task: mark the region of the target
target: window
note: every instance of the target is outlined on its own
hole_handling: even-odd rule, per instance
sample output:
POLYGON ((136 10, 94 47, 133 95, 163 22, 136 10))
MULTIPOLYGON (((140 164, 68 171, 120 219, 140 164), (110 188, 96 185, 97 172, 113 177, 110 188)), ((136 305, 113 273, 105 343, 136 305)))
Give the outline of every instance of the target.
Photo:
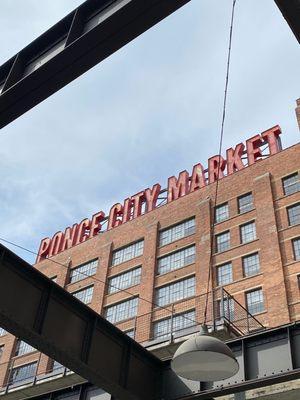
POLYGON ((256 239, 256 229, 255 222, 251 222, 240 226, 240 231, 241 243, 246 243, 252 241, 256 239))
POLYGON ((3 336, 7 333, 6 330, 5 330, 2 328, 0 328, 0 336, 3 336))
POLYGON ((98 264, 98 259, 96 259, 81 265, 70 270, 69 284, 70 283, 77 282, 95 274, 97 270, 98 264))
POLYGON ((264 305, 263 294, 262 289, 257 289, 250 292, 246 293, 246 300, 247 308, 250 314, 256 314, 261 312, 264 311, 264 305))
POLYGON ((62 364, 57 361, 53 360, 53 362, 52 371, 55 372, 59 373, 63 372, 65 368, 62 364))
POLYGON ((188 247, 170 254, 162 257, 158 259, 158 274, 164 274, 170 271, 175 270, 195 262, 195 245, 188 247))
POLYGON ((144 240, 140 241, 120 249, 113 251, 112 260, 112 266, 115 266, 120 264, 124 262, 139 256, 143 254, 144 240))
POLYGON ((234 319, 234 300, 231 298, 224 298, 223 302, 223 306, 222 305, 222 301, 220 300, 218 300, 218 308, 217 313, 218 313, 217 317, 219 318, 223 317, 230 321, 233 321, 234 319))
POLYGON ((21 340, 18 340, 17 343, 16 348, 15 355, 18 356, 29 353, 35 351, 36 351, 36 349, 27 343, 21 340))
POLYGON ((87 304, 91 302, 93 294, 93 290, 94 288, 95 287, 91 286, 89 287, 88 287, 78 291, 72 293, 74 297, 75 297, 84 303, 87 304))
POLYGON ((138 297, 136 297, 119 303, 115 305, 110 306, 106 308, 106 318, 109 322, 114 323, 116 323, 133 317, 136 316, 137 312, 138 304, 138 297))
POLYGON ((260 272, 260 268, 259 257, 258 253, 253 253, 255 254, 248 255, 243 257, 242 260, 243 268, 243 272, 245 277, 255 275, 259 273, 260 272))
POLYGON ((292 240, 294 255, 294 259, 296 260, 300 260, 300 238, 297 238, 292 240))
POLYGON ((300 184, 298 172, 288 176, 282 179, 283 188, 284 192, 285 195, 289 195, 294 193, 300 190, 300 184))
POLYGON ((193 218, 188 220, 169 228, 162 230, 159 234, 159 246, 163 246, 190 235, 194 234, 195 232, 195 218, 193 218))
POLYGON ((240 214, 244 213, 253 209, 253 197, 252 193, 249 193, 238 197, 238 210, 240 214))
POLYGON ((4 345, 3 345, 1 346, 0 347, 0 361, 4 350, 4 345))
POLYGON ((103 400, 108 399, 111 397, 101 389, 100 388, 92 387, 87 390, 85 400, 103 400))
POLYGON ((135 285, 139 284, 141 279, 141 273, 142 267, 138 267, 133 269, 113 277, 109 279, 108 284, 108 293, 110 294, 115 293, 123 289, 125 289, 135 285))
POLYGON ((13 384, 20 383, 24 381, 29 379, 34 378, 36 371, 37 366, 37 362, 33 362, 33 363, 23 365, 12 369, 9 381, 9 384, 13 384))
POLYGON ((170 337, 171 331, 174 332, 182 330, 192 326, 196 325, 196 320, 195 309, 187 312, 176 315, 173 318, 173 329, 171 329, 172 321, 171 317, 164 319, 158 321, 153 323, 153 334, 154 338, 166 338, 170 337))
POLYGON ((231 263, 227 263, 223 265, 217 267, 217 285, 221 286, 232 282, 233 280, 232 269, 232 265, 231 263))
POLYGON ((291 206, 287 208, 288 214, 289 225, 295 225, 300 223, 300 203, 297 204, 292 206, 291 206))
POLYGON ((215 208, 215 222, 218 223, 225 220, 229 218, 229 208, 228 203, 225 203, 220 205, 215 208))
POLYGON ((195 296, 195 276, 188 278, 156 289, 155 303, 159 306, 161 306, 172 303, 185 298, 195 296))
POLYGON ((230 231, 227 231, 220 234, 216 235, 216 251, 218 252, 222 252, 229 249, 230 247, 230 231))
POLYGON ((135 330, 133 329, 129 330, 124 332, 124 333, 131 338, 134 339, 135 334, 135 330))

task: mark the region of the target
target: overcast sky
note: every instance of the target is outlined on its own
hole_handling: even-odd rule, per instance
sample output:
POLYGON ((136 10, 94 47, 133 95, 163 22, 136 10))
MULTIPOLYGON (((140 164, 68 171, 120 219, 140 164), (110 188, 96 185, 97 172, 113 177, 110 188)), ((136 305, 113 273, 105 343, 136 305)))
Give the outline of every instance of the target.
MULTIPOLYGON (((192 0, 191 2, 75 81, 0 131, 0 236, 37 252, 40 240, 100 210, 108 211, 111 205, 158 182, 165 186, 168 177, 199 162, 206 164, 207 158, 217 153, 223 100, 226 56, 231 7, 231 0, 192 0)), ((282 142, 285 147, 298 143, 299 134, 294 111, 296 99, 300 97, 300 63, 298 43, 272 0, 238 0, 237 5, 224 149, 278 124, 283 128, 282 142)), ((43 1, 33 0, 0 0, 0 65, 81 3, 81 0, 59 0, 43 1)), ((31 263, 35 259, 31 256, 15 248, 11 248, 31 263)))

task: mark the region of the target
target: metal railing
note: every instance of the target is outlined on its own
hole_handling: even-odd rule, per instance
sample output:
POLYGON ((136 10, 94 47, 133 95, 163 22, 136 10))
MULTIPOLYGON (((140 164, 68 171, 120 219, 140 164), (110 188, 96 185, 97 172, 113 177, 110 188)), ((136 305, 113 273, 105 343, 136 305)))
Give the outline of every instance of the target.
MULTIPOLYGON (((117 327, 126 332, 138 342, 146 346, 163 341, 172 341, 181 336, 185 336, 199 330, 200 326, 204 321, 203 318, 207 294, 201 294, 203 295, 181 300, 164 308, 154 308, 150 313, 138 316, 133 320, 116 323, 117 327)), ((229 293, 222 287, 216 289, 208 294, 207 314, 208 318, 206 322, 209 327, 213 330, 219 330, 225 327, 233 336, 247 335, 251 332, 264 329, 264 326, 260 320, 253 315, 229 293)))

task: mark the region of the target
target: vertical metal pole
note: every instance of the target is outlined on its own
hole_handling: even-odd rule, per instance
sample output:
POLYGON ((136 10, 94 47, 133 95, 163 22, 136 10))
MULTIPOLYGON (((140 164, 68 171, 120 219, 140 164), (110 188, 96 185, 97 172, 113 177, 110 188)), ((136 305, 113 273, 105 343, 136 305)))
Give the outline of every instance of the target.
POLYGON ((14 360, 10 360, 10 363, 7 379, 5 393, 6 395, 8 392, 9 387, 10 383, 11 375, 13 368, 14 360))
POLYGON ((33 385, 35 385, 37 380, 38 372, 41 359, 42 354, 40 351, 39 355, 39 359, 38 360, 36 369, 34 378, 33 383, 33 385))
POLYGON ((136 337, 136 333, 137 321, 137 316, 135 316, 134 321, 134 331, 133 338, 135 341, 136 337))
POLYGON ((247 316, 247 332, 249 335, 250 331, 249 316, 249 315, 248 311, 246 314, 247 316))
POLYGON ((172 310, 171 319, 171 323, 170 338, 171 343, 173 340, 173 325, 174 309, 174 304, 172 304, 172 310))
POLYGON ((225 315, 224 310, 224 290, 222 285, 221 290, 221 297, 220 312, 220 318, 224 318, 225 315))

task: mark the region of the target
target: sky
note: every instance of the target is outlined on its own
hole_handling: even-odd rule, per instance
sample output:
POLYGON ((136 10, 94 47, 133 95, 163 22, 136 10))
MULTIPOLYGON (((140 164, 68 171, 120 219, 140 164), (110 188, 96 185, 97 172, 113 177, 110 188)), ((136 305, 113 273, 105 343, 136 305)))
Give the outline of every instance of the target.
MULTIPOLYGON (((208 158, 218 153, 218 144, 221 121, 230 18, 232 0, 190 0, 192 1, 45 101, 0 131, 0 237, 36 252, 42 239, 102 210, 108 212, 111 205, 158 182, 165 188, 168 177, 201 162, 205 165, 208 158)), ((281 125, 283 146, 287 147, 299 142, 299 131, 295 116, 295 100, 300 97, 300 71, 299 45, 275 4, 274 0, 237 0, 223 150, 240 142, 277 124, 281 125)), ((43 1, 43 7, 39 0, 0 0, 0 65, 79 5, 82 0, 59 0, 43 1)), ((7 246, 30 263, 34 262, 35 256, 12 246, 7 246)))

